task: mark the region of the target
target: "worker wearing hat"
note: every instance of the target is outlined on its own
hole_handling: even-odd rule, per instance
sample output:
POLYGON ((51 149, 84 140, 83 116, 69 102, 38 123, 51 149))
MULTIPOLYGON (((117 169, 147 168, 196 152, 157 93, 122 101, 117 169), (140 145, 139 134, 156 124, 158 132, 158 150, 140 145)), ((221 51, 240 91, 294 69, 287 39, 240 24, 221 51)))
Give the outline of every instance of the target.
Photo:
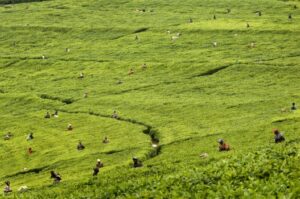
POLYGON ((97 159, 97 162, 95 168, 93 170, 93 176, 97 176, 100 170, 100 168, 102 168, 104 166, 100 159, 97 159))
POLYGON ((104 166, 100 159, 97 159, 96 167, 101 168, 104 166))

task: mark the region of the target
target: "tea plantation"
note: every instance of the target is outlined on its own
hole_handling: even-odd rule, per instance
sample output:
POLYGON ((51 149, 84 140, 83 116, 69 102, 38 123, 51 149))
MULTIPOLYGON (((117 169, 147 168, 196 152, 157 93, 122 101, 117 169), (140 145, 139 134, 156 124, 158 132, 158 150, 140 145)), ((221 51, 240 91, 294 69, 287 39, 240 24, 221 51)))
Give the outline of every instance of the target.
POLYGON ((1 193, 0 198, 184 198, 300 198, 300 110, 290 110, 293 102, 300 106, 300 0, 62 0, 0 0, 0 188, 4 190, 6 181, 10 181, 11 193, 1 193), (285 136, 285 142, 275 144, 273 131, 276 127, 285 136), (219 152, 218 139, 224 139, 231 147, 231 151, 219 152), (104 165, 97 176, 92 175, 97 159, 101 159, 104 165), (63 180, 55 184, 50 177, 50 171, 58 172, 63 180), (143 167, 133 168, 132 157, 142 160, 143 167), (79 140, 85 146, 85 150, 76 150, 79 140), (33 139, 26 140, 28 133, 33 133, 33 139), (106 136, 110 143, 101 142, 106 136), (43 118, 48 111, 51 118, 43 118), (67 130, 69 123, 74 129, 67 130), (52 115, 57 110, 58 116, 52 115), (11 136, 6 140, 9 131, 11 136))

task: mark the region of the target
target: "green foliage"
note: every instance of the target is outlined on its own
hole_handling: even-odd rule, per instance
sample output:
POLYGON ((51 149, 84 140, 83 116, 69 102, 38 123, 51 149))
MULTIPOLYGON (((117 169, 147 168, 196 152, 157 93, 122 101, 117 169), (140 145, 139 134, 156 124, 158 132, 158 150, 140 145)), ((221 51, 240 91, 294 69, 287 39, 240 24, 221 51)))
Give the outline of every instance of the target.
MULTIPOLYGON (((233 198, 239 198, 243 197, 248 198, 266 197, 270 198, 277 197, 296 198, 299 192, 299 180, 290 180, 293 179, 299 179, 300 171, 297 165, 300 159, 298 145, 288 145, 284 146, 264 148, 256 152, 251 152, 246 154, 233 156, 222 160, 216 160, 212 159, 200 165, 178 164, 177 165, 165 163, 144 169, 139 170, 119 168, 119 172, 115 173, 105 173, 99 179, 95 178, 91 178, 86 183, 70 185, 63 184, 56 187, 61 190, 60 194, 55 193, 47 188, 42 189, 44 197, 58 197, 66 195, 76 198, 83 196, 106 198, 130 198, 134 197, 159 198, 163 197, 174 198, 233 198), (97 187, 102 187, 102 189, 97 189, 97 187)), ((33 191, 32 193, 18 196, 26 197, 40 197, 39 191, 33 191)))
POLYGON ((0 186, 4 187, 4 181, 10 180, 14 193, 4 197, 29 198, 299 198, 299 111, 290 112, 291 102, 298 103, 300 88, 299 69, 300 58, 299 49, 300 31, 298 1, 263 0, 258 2, 247 0, 154 0, 150 1, 106 0, 56 0, 36 2, 0 0, 0 52, 0 131, 2 137, 10 131, 14 136, 9 140, 0 139, 0 186), (274 145, 272 128, 279 128, 286 136, 286 143, 274 145), (217 150, 219 138, 223 138, 233 149, 222 154, 217 150), (97 178, 92 176, 92 170, 98 157, 105 163, 97 178), (49 176, 50 170, 58 171, 62 176, 62 183, 53 185, 49 176), (144 167, 135 169, 131 168, 133 155, 142 160, 144 167), (76 151, 76 145, 80 139, 85 146, 85 151, 76 151), (43 118, 48 110, 52 115, 56 109, 60 117, 43 118), (26 193, 18 193, 18 188, 25 185, 30 188, 26 193), (30 132, 34 132, 34 139, 26 142, 26 137, 30 132), (106 135, 110 141, 108 145, 101 142, 106 135), (111 117, 115 109, 119 116, 118 120, 111 117), (71 131, 66 131, 69 123, 75 128, 71 131), (30 146, 34 152, 30 155, 26 152, 30 146), (206 158, 200 158, 198 154, 208 154, 206 158), (127 75, 131 67, 135 73, 127 75), (78 78, 80 73, 84 73, 84 78, 78 78), (261 11, 262 15, 257 15, 257 11, 261 11), (288 19, 290 13, 293 17, 288 19))
POLYGON ((3 4, 12 4, 23 3, 36 2, 47 1, 45 0, 0 0, 0 5, 3 4))

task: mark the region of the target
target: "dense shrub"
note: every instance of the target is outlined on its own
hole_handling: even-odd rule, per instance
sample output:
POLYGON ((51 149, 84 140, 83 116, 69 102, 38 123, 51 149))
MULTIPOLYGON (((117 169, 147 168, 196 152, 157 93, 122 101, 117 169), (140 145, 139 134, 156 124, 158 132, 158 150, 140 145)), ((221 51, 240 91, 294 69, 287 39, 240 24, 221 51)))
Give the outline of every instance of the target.
POLYGON ((0 0, 0 4, 12 4, 23 3, 34 2, 38 2, 45 1, 47 0, 0 0))
POLYGON ((43 192, 44 196, 53 197, 59 197, 63 198, 65 196, 79 198, 83 196, 88 197, 113 198, 117 197, 122 198, 204 198, 271 198, 275 197, 280 198, 296 198, 300 190, 298 187, 299 184, 300 170, 298 166, 300 158, 298 153, 299 149, 294 146, 266 148, 256 152, 233 156, 227 159, 208 161, 207 165, 198 166, 186 164, 171 164, 165 163, 151 167, 145 168, 140 170, 120 168, 119 172, 114 172, 107 174, 103 174, 100 179, 92 178, 86 183, 74 185, 62 185, 58 187, 60 191, 59 193, 54 192, 52 187, 46 188, 42 190, 33 191, 29 196, 37 197, 43 192))

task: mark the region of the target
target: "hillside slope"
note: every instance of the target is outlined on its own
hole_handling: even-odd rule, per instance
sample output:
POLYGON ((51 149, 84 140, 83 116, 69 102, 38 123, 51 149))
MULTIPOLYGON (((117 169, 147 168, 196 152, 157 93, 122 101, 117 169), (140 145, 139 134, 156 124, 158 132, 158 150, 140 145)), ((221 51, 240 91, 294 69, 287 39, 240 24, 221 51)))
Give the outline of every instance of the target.
POLYGON ((0 185, 4 186, 4 181, 10 180, 14 192, 6 197, 45 198, 110 198, 114 197, 135 198, 139 197, 152 198, 217 198, 228 197, 297 198, 299 194, 299 135, 299 111, 290 112, 291 102, 299 104, 300 78, 300 45, 299 1, 264 0, 260 1, 239 0, 133 1, 125 0, 113 1, 103 0, 65 1, 52 0, 37 2, 15 2, 0 1, 0 109, 0 131, 3 136, 10 131, 14 136, 9 140, 0 139, 0 185), (272 128, 279 128, 286 137, 286 143, 274 145, 272 128), (217 151, 219 137, 224 138, 234 149, 223 154, 217 151), (92 170, 98 157, 105 163, 97 178, 92 176, 92 170), (53 185, 50 175, 51 170, 59 171, 63 179, 60 184, 53 185), (143 160, 144 167, 136 169, 130 168, 133 155, 143 160), (54 113, 56 109, 59 114, 59 118, 44 119, 46 112, 54 113), (76 145, 80 139, 86 147, 84 151, 76 151, 76 145), (18 188, 25 185, 31 189, 24 193, 17 193, 18 188), (26 137, 32 131, 36 138, 27 142, 26 137), (102 139, 106 136, 110 139, 110 144, 103 144, 102 139), (112 118, 113 110, 118 113, 120 120, 112 118), (66 131, 69 123, 75 128, 71 131, 66 131), (152 142, 159 143, 159 148, 152 148, 152 142), (206 152, 209 156, 203 159, 198 156, 206 152), (34 149, 32 155, 27 153, 28 148, 34 149), (85 78, 78 78, 82 72, 85 78))

